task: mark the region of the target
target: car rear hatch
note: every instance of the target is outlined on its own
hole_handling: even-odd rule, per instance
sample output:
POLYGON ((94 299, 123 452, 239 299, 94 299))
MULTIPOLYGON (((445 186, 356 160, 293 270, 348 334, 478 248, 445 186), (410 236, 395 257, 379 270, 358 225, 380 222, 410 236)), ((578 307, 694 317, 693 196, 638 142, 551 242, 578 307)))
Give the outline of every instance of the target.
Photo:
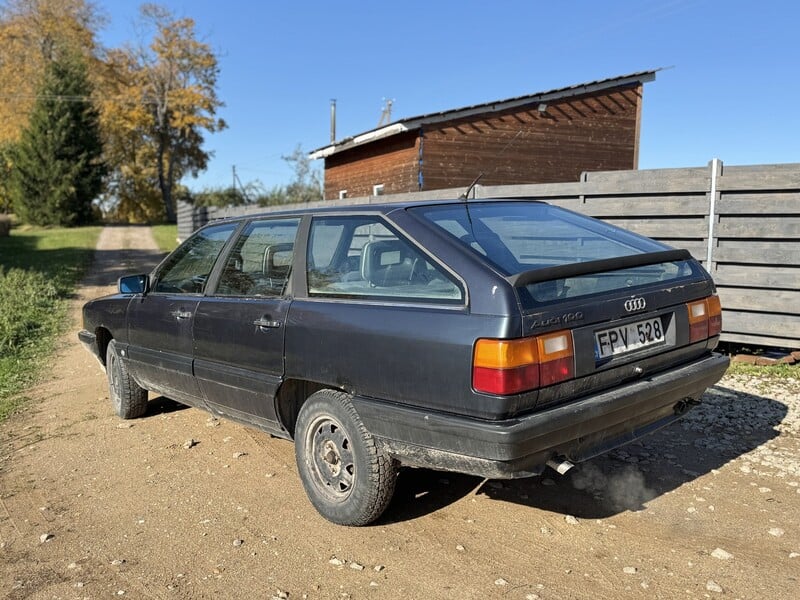
POLYGON ((522 330, 514 339, 478 339, 474 346, 472 391, 504 399, 495 403, 497 419, 578 399, 697 359, 716 346, 720 327, 719 304, 711 278, 686 250, 678 250, 602 221, 546 204, 523 200, 496 200, 420 207, 411 210, 454 238, 513 286, 522 316, 522 330))
MULTIPOLYGON (((685 250, 668 250, 565 265, 525 272, 508 278, 517 290, 523 307, 523 326, 526 337, 549 339, 563 334, 571 351, 571 370, 563 369, 541 382, 535 408, 553 405, 656 373, 697 358, 716 346, 721 322, 718 298, 713 293, 713 283, 685 250)), ((548 358, 546 351, 540 353, 539 362, 548 358)))

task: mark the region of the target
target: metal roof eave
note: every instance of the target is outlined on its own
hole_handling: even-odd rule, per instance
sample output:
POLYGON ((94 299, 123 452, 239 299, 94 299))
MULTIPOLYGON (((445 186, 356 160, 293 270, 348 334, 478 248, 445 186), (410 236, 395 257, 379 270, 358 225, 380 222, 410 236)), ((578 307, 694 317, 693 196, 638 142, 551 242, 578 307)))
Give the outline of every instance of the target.
POLYGON ((634 83, 645 83, 655 80, 656 74, 661 68, 612 78, 585 83, 534 94, 484 103, 412 117, 341 140, 310 152, 307 156, 312 160, 327 157, 354 147, 415 129, 424 124, 430 124, 459 119, 481 114, 496 112, 529 104, 563 99, 634 83))

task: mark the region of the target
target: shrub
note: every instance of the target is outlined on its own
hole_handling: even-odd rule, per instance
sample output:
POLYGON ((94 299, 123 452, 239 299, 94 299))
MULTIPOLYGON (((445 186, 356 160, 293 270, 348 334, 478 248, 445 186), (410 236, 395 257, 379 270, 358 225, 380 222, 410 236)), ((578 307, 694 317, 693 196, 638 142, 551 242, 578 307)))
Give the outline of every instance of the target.
POLYGON ((55 285, 41 273, 13 268, 7 271, 0 267, 0 356, 19 350, 35 341, 40 332, 49 335, 57 315, 58 291, 55 285))

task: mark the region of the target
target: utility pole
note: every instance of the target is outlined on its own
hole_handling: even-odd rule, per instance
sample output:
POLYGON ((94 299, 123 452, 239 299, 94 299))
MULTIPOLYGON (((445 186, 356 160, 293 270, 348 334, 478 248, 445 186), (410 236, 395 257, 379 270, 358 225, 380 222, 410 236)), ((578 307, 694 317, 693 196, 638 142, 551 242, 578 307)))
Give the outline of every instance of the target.
POLYGON ((232 164, 232 186, 234 194, 235 194, 236 190, 236 183, 237 179, 236 170, 236 166, 232 164))

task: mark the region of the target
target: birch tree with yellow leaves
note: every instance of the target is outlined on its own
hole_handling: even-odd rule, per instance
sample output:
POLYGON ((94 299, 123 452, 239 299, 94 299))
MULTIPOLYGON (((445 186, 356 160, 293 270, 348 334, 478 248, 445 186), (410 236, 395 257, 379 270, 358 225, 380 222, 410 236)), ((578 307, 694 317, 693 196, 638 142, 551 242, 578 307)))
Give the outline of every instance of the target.
MULTIPOLYGON (((222 104, 217 96, 218 60, 212 48, 198 38, 192 18, 177 18, 165 8, 152 4, 142 5, 140 25, 146 40, 139 45, 116 49, 103 49, 96 41, 96 32, 104 23, 103 15, 90 0, 0 0, 0 147, 5 169, 15 169, 7 159, 28 123, 46 67, 64 52, 83 55, 94 92, 90 100, 99 109, 104 151, 103 160, 108 169, 105 197, 118 219, 133 221, 175 220, 174 196, 182 177, 197 174, 206 168, 210 155, 203 147, 205 135, 225 128, 225 123, 215 115, 222 104)), ((7 206, 6 194, 0 185, 0 206, 7 206)))
POLYGON ((222 104, 217 95, 218 59, 210 46, 197 38, 194 21, 189 18, 176 18, 165 8, 148 3, 141 8, 142 21, 153 33, 152 42, 148 45, 108 53, 108 65, 114 76, 112 93, 108 94, 103 104, 103 123, 107 133, 109 163, 118 165, 113 176, 114 192, 119 202, 118 213, 122 216, 151 219, 153 211, 160 210, 169 222, 175 221, 174 195, 179 181, 186 175, 195 176, 206 168, 210 155, 203 147, 204 135, 225 128, 225 122, 215 116, 222 104), (155 206, 154 187, 158 194, 159 206, 155 206), (142 192, 147 190, 152 193, 143 196, 142 192), (132 215, 137 210, 144 214, 132 215))

